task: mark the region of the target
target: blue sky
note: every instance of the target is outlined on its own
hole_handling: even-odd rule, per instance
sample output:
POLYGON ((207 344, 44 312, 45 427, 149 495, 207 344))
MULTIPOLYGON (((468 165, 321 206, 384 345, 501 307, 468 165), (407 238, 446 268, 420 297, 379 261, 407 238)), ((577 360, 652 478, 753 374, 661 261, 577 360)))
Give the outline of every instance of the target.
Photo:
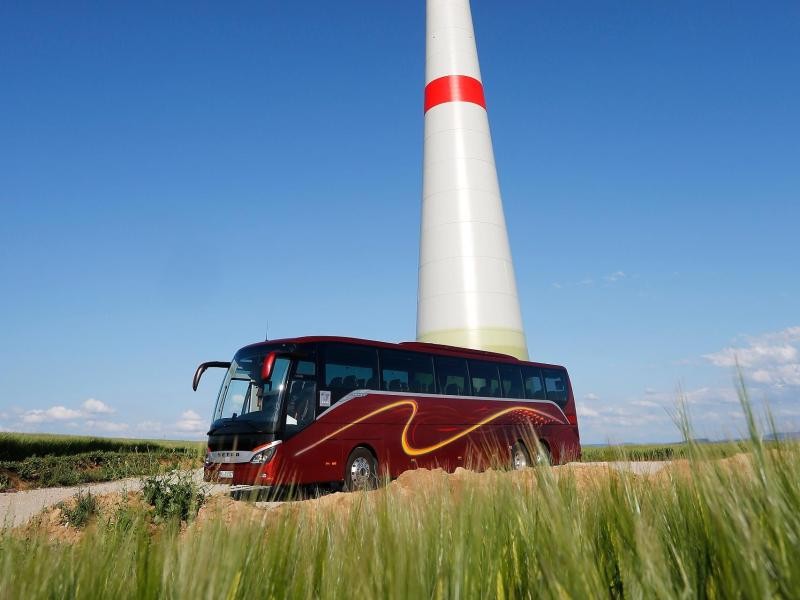
MULTIPOLYGON (((395 341, 414 339, 421 175, 424 2, 309 2, 74 3, 2 3, 0 15, 0 429, 175 438, 198 436, 208 422, 219 375, 208 376, 196 395, 189 384, 197 362, 228 359, 238 347, 269 335, 339 334, 395 341)), ((795 2, 540 2, 473 0, 473 12, 501 184, 531 357, 569 366, 578 402, 584 441, 665 441, 678 438, 668 414, 682 386, 700 434, 718 436, 738 433, 732 363, 738 355, 755 399, 768 398, 781 428, 800 430, 800 251, 796 233, 800 222, 800 6, 795 2)))

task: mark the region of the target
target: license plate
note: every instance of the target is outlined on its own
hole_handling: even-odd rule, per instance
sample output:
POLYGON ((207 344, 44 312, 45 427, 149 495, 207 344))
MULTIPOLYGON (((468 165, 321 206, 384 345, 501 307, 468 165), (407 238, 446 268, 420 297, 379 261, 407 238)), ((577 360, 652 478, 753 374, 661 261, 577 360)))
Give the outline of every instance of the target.
POLYGON ((234 474, 233 471, 226 470, 223 470, 219 471, 218 475, 219 479, 228 478, 232 479, 234 474))

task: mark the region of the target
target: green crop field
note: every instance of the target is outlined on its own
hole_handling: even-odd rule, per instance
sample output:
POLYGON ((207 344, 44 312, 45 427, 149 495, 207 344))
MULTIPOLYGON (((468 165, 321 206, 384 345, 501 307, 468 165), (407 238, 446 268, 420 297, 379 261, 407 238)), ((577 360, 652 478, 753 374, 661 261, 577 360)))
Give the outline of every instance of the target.
POLYGON ((140 440, 34 434, 0 433, 0 491, 10 488, 19 489, 72 485, 157 473, 166 469, 195 467, 200 465, 205 448, 205 444, 193 442, 140 440))
MULTIPOLYGON (((584 446, 582 450, 582 462, 630 461, 663 461, 689 458, 692 452, 690 444, 684 442, 671 444, 629 444, 617 446, 612 445, 600 446, 584 446)), ((749 442, 702 442, 704 455, 710 458, 725 458, 747 450, 749 446, 749 442)))
POLYGON ((744 453, 722 459, 704 444, 686 445, 687 460, 668 464, 656 475, 640 476, 593 466, 542 467, 518 472, 458 473, 412 471, 375 492, 331 495, 315 500, 286 504, 268 511, 228 499, 211 498, 193 521, 197 503, 184 486, 178 494, 154 483, 146 501, 131 495, 106 504, 84 498, 64 513, 81 526, 59 526, 57 533, 74 529, 74 537, 58 537, 52 528, 34 525, 0 534, 0 588, 2 597, 141 598, 502 598, 800 598, 800 446, 789 442, 762 443, 751 416, 752 440, 739 446, 744 453))

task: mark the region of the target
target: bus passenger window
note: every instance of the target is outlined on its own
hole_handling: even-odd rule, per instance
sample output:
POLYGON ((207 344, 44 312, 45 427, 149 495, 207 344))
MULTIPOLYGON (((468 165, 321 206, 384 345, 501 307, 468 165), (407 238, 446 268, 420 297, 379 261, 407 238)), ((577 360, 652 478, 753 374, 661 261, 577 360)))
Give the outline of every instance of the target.
POLYGON ((502 387, 503 398, 515 398, 519 399, 524 398, 523 387, 523 382, 520 368, 516 366, 504 365, 499 365, 499 369, 502 387))
POLYGON ((540 369, 532 367, 523 367, 523 371, 525 390, 525 398, 530 399, 545 400, 546 398, 542 381, 540 369))
POLYGON ((462 359, 447 357, 437 356, 435 360, 438 388, 438 393, 446 395, 471 395, 471 390, 470 383, 467 374, 466 360, 462 359))
POLYGON ((564 371, 556 369, 544 369, 543 372, 547 399, 555 403, 563 409, 566 406, 568 390, 567 386, 566 375, 564 371))
POLYGON ((469 361, 468 364, 472 385, 473 395, 485 397, 500 397, 500 386, 497 367, 494 363, 487 363, 475 361, 469 361))
POLYGON ((345 345, 332 344, 325 349, 324 358, 324 377, 325 387, 331 391, 331 399, 333 404, 347 394, 357 389, 376 389, 377 375, 377 353, 375 348, 345 345))
POLYGON ((382 389, 388 391, 411 392, 427 393, 432 392, 433 375, 432 360, 430 356, 416 353, 381 349, 380 353, 382 389))

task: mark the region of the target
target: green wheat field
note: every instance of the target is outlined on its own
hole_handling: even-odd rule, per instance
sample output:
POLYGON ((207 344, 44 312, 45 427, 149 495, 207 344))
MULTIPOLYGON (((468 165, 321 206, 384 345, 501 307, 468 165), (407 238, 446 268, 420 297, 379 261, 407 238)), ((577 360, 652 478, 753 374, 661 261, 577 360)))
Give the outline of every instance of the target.
POLYGON ((110 500, 77 499, 74 506, 63 508, 59 529, 73 532, 69 537, 42 523, 0 533, 0 598, 24 598, 406 598, 800 598, 800 446, 790 442, 763 443, 748 403, 744 403, 750 426, 750 441, 730 445, 730 453, 692 442, 681 447, 685 457, 648 476, 584 465, 486 473, 420 471, 406 474, 377 491, 332 495, 267 510, 225 498, 206 500, 184 480, 172 489, 155 481, 144 496, 131 494, 110 500), (82 511, 79 525, 69 524, 82 511))

